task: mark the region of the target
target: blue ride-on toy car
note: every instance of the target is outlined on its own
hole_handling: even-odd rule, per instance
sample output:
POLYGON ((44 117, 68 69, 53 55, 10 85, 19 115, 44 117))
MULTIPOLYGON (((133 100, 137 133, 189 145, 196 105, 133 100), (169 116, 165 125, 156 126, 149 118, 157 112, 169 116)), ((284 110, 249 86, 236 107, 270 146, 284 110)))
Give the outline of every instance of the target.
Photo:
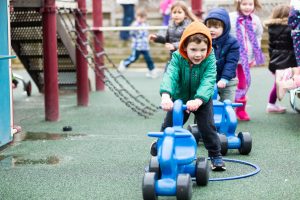
MULTIPOLYGON (((236 136, 235 132, 237 127, 237 118, 234 109, 236 107, 242 106, 242 103, 233 103, 229 100, 224 100, 224 102, 217 101, 217 90, 215 86, 215 92, 213 98, 213 102, 214 120, 217 131, 219 134, 221 145, 221 154, 226 155, 229 149, 238 149, 240 154, 244 155, 248 155, 251 151, 252 147, 252 140, 251 136, 249 132, 239 132, 236 136)), ((193 134, 195 138, 197 143, 201 140, 201 135, 198 129, 197 124, 192 124, 186 128, 193 134)))
POLYGON ((157 143, 157 156, 154 156, 150 159, 149 168, 145 173, 143 180, 142 189, 144 200, 152 200, 157 199, 157 196, 176 196, 178 200, 190 200, 192 196, 192 181, 191 177, 195 177, 197 185, 204 186, 208 184, 209 178, 209 171, 208 162, 205 157, 201 157, 197 158, 196 156, 197 145, 194 136, 187 130, 183 128, 183 113, 186 109, 181 100, 177 100, 174 102, 173 113, 173 127, 168 127, 162 132, 149 132, 148 136, 158 138, 157 143))

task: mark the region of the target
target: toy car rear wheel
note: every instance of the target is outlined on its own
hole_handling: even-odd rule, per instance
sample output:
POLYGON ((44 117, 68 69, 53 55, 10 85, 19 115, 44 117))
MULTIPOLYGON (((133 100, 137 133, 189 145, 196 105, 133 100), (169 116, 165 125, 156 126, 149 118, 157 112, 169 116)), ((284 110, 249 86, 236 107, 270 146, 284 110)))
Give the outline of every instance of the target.
POLYGON ((221 153, 224 157, 227 153, 228 151, 228 142, 227 137, 223 134, 218 134, 220 140, 221 146, 221 153))
POLYGON ((157 178, 160 179, 161 175, 160 164, 159 166, 158 157, 156 156, 152 156, 149 162, 149 172, 153 172, 157 174, 157 178))
POLYGON ((197 124, 191 124, 187 126, 187 130, 191 132, 195 139, 197 144, 198 144, 201 139, 202 141, 202 138, 197 126, 197 124))
POLYGON ((143 179, 142 189, 143 197, 144 200, 157 200, 157 198, 155 190, 155 183, 157 179, 157 177, 156 173, 152 172, 146 172, 143 179))
POLYGON ((177 200, 190 200, 192 197, 192 185, 191 178, 189 174, 179 174, 177 178, 176 193, 177 200))
POLYGON ((246 132, 240 132, 238 135, 238 137, 241 141, 241 147, 238 149, 240 154, 244 155, 248 155, 251 151, 252 147, 252 139, 250 133, 246 132))
POLYGON ((206 186, 208 184, 209 178, 209 167, 207 159, 204 157, 198 157, 196 163, 196 181, 197 185, 202 186, 206 186))

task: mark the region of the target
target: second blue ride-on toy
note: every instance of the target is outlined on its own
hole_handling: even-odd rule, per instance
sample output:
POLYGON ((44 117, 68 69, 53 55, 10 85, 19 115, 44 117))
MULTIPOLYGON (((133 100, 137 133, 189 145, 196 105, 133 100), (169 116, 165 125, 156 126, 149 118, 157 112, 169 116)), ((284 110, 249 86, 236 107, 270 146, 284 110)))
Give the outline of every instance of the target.
MULTIPOLYGON (((251 136, 249 132, 240 132, 236 135, 235 131, 237 127, 237 118, 234 109, 236 107, 242 106, 242 103, 233 103, 229 100, 225 100, 221 103, 217 98, 217 89, 215 86, 215 90, 213 98, 213 102, 214 122, 220 139, 221 145, 221 154, 226 155, 229 149, 238 149, 240 154, 244 155, 248 155, 251 151, 252 147, 252 140, 251 136)), ((201 134, 198 129, 197 124, 193 124, 186 127, 195 137, 197 144, 201 138, 201 134)))
POLYGON ((157 196, 176 196, 178 200, 190 200, 192 196, 192 181, 191 177, 195 177, 197 185, 204 186, 208 184, 209 178, 209 168, 207 159, 204 157, 197 158, 196 152, 197 150, 197 144, 193 135, 187 130, 183 128, 183 118, 186 107, 181 100, 177 100, 174 102, 173 113, 173 127, 168 127, 162 132, 149 132, 148 136, 158 138, 157 143, 157 156, 153 156, 150 160, 148 171, 144 175, 142 187, 143 197, 144 200, 153 200, 157 199, 157 196))

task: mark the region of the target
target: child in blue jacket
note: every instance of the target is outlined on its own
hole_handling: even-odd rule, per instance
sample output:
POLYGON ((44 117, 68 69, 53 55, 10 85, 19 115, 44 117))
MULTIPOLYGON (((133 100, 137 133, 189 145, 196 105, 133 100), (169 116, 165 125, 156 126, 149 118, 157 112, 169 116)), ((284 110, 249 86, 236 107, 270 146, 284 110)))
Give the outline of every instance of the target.
POLYGON ((234 102, 235 100, 235 94, 236 88, 238 81, 236 77, 236 69, 238 64, 239 58, 239 45, 238 41, 234 37, 229 34, 231 28, 229 14, 225 9, 221 8, 216 8, 211 10, 205 20, 205 24, 210 30, 212 38, 212 43, 216 58, 217 72, 217 81, 218 92, 220 97, 220 101, 225 101, 223 100, 228 99, 234 102))

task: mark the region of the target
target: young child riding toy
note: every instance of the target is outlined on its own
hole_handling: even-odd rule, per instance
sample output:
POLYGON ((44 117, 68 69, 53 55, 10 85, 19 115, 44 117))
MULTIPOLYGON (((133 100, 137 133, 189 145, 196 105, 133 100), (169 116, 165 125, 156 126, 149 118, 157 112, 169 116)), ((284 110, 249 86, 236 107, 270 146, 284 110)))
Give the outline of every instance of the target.
MULTIPOLYGON (((184 114, 184 123, 186 122, 191 112, 195 114, 199 130, 202 134, 203 141, 205 146, 208 151, 208 155, 211 159, 212 166, 212 170, 219 171, 225 170, 225 164, 220 153, 221 147, 219 138, 217 134, 215 124, 214 126, 212 97, 214 92, 214 87, 216 80, 216 61, 214 53, 212 49, 212 40, 209 29, 202 23, 198 21, 194 21, 184 31, 179 44, 179 49, 172 54, 172 58, 168 65, 167 70, 164 74, 160 87, 161 101, 161 106, 163 110, 167 111, 167 114, 162 125, 161 130, 162 131, 167 127, 172 127, 172 115, 173 101, 180 99, 186 104, 187 110, 184 114)), ((151 149, 151 153, 154 157, 157 154, 156 143, 153 143, 151 149)))

